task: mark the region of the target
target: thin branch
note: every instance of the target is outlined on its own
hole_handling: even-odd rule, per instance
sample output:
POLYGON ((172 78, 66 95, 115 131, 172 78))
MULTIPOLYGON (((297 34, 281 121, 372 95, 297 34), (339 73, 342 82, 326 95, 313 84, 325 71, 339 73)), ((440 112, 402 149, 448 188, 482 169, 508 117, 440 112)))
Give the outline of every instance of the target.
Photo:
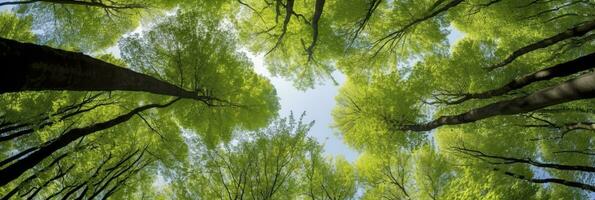
POLYGON ((379 49, 376 51, 379 52, 386 45, 389 43, 393 43, 400 40, 405 34, 417 25, 425 21, 429 20, 438 15, 442 13, 447 11, 452 8, 455 7, 465 0, 452 0, 445 5, 439 9, 432 10, 423 16, 415 19, 411 21, 405 25, 383 37, 374 42, 374 46, 378 46, 380 43, 379 49))
POLYGON ((574 165, 567 165, 552 163, 546 163, 533 160, 529 158, 519 158, 502 156, 487 154, 481 151, 477 150, 470 149, 463 147, 452 147, 452 149, 463 154, 471 156, 475 158, 481 158, 488 163, 497 165, 504 164, 517 164, 515 163, 527 164, 538 167, 555 169, 559 170, 570 171, 576 171, 587 172, 591 173, 595 172, 595 167, 588 166, 574 165))

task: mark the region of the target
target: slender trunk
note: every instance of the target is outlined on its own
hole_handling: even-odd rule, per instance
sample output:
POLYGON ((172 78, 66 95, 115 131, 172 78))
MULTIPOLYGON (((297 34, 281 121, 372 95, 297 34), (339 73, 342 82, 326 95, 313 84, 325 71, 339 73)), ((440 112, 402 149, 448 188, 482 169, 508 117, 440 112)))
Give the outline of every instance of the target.
POLYGON ((67 156, 68 156, 68 153, 64 153, 56 158, 48 165, 34 174, 25 179, 3 197, 2 196, 1 200, 7 200, 9 199, 15 194, 19 191, 27 184, 34 179, 38 177, 43 173, 48 170, 52 168, 51 167, 60 162, 60 160, 61 160, 67 156))
MULTIPOLYGON (((269 54, 274 50, 282 43, 283 39, 286 34, 291 18, 294 12, 293 8, 295 0, 287 0, 287 3, 283 6, 285 6, 285 15, 283 23, 281 32, 275 44, 265 55, 269 54)), ((277 0, 276 11, 276 17, 279 16, 280 11, 279 9, 282 4, 280 0, 277 0)))
MULTIPOLYGON (((506 171, 504 171, 504 174, 508 176, 527 181, 533 183, 537 183, 541 184, 546 183, 554 183, 563 185, 593 192, 595 192, 595 186, 583 183, 572 181, 562 179, 554 178, 539 179, 531 178, 521 175, 506 171)), ((495 171, 499 171, 501 169, 496 168, 492 169, 495 171)))
POLYGON ((66 51, 45 46, 28 43, 22 43, 12 40, 0 38, 0 59, 3 63, 0 75, 0 94, 10 92, 56 90, 85 91, 139 91, 203 101, 210 100, 211 98, 197 95, 197 93, 185 90, 177 86, 150 76, 105 62, 80 53, 66 51))
POLYGON ((107 190, 104 195, 101 199, 104 200, 108 199, 109 197, 119 190, 124 183, 133 175, 140 171, 143 168, 139 168, 134 170, 128 174, 123 178, 122 179, 117 181, 111 188, 107 189, 107 190))
MULTIPOLYGON (((87 185, 85 185, 84 189, 79 193, 78 197, 74 198, 77 200, 83 200, 83 198, 84 198, 86 194, 89 189, 89 186, 87 185)), ((64 198, 62 199, 66 199, 68 198, 64 198)))
MULTIPOLYGON (((131 170, 135 165, 139 163, 139 161, 143 158, 144 154, 144 150, 131 164, 120 170, 109 178, 106 181, 103 185, 101 185, 97 188, 95 190, 91 196, 87 199, 93 199, 106 189, 111 182, 117 179, 125 173, 131 170)), ((105 176, 109 176, 109 174, 105 176)))
POLYGON ((22 175, 24 172, 38 164, 53 153, 66 146, 72 142, 78 139, 95 132, 107 129, 127 121, 135 115, 143 111, 153 108, 161 108, 169 106, 181 98, 177 98, 165 104, 151 104, 139 107, 125 114, 110 120, 85 127, 72 129, 55 139, 41 146, 38 150, 19 160, 7 167, 0 170, 0 186, 3 186, 22 175))
POLYGON ((472 93, 464 94, 463 97, 453 101, 447 102, 448 105, 459 104, 471 99, 486 99, 491 98, 497 96, 503 95, 509 92, 526 86, 539 81, 549 80, 555 78, 562 77, 577 73, 586 70, 591 69, 595 67, 595 52, 568 62, 563 63, 544 69, 538 71, 515 79, 503 86, 499 88, 478 93, 472 93))
POLYGON ((34 199, 34 198, 41 190, 45 188, 52 182, 66 175, 75 165, 76 164, 72 164, 67 170, 63 172, 61 170, 58 174, 46 181, 45 182, 45 183, 38 187, 27 199, 30 200, 34 199))
POLYGON ((41 119, 39 124, 35 125, 32 123, 24 123, 23 127, 26 128, 21 128, 17 131, 13 131, 12 133, 0 136, 0 142, 8 141, 22 136, 30 134, 37 130, 44 128, 44 127, 53 125, 55 123, 50 118, 50 116, 55 116, 61 114, 65 114, 59 118, 59 121, 63 121, 79 114, 94 110, 99 107, 114 104, 110 102, 111 103, 102 103, 94 105, 88 108, 82 109, 83 104, 80 105, 80 107, 71 107, 58 113, 43 117, 43 119, 41 119), (66 113, 72 110, 74 112, 66 113))
POLYGON ((31 147, 16 154, 12 156, 1 161, 0 162, 0 167, 1 167, 13 161, 18 159, 19 158, 28 154, 29 153, 34 151, 38 149, 37 147, 31 147))
POLYGON ((538 167, 554 169, 568 171, 574 171, 591 172, 589 173, 595 172, 595 167, 582 165, 568 165, 553 163, 546 163, 532 160, 528 158, 526 159, 511 157, 502 156, 494 155, 487 154, 483 152, 477 150, 469 149, 462 147, 454 147, 455 150, 460 152, 485 161, 494 164, 509 164, 520 163, 527 164, 538 167), (488 159, 499 160, 502 162, 492 162, 488 159))
POLYGON ((82 188, 85 187, 85 189, 80 193, 85 193, 87 189, 87 187, 85 186, 87 186, 86 182, 84 183, 82 183, 77 186, 73 189, 67 192, 62 198, 62 200, 65 200, 70 199, 68 198, 82 188))
POLYGON ((477 108, 461 114, 452 116, 442 116, 435 120, 424 124, 415 124, 396 126, 397 130, 408 131, 428 131, 444 125, 452 125, 463 124, 501 115, 510 115, 530 112, 535 110, 554 105, 581 99, 587 99, 595 97, 595 72, 590 73, 582 76, 565 82, 558 85, 535 92, 529 95, 515 98, 514 99, 501 101, 477 108))
POLYGON ((316 0, 315 6, 315 10, 313 15, 312 20, 311 26, 313 30, 312 37, 312 41, 310 45, 306 50, 308 54, 308 59, 309 61, 313 59, 313 57, 314 49, 318 40, 319 30, 319 22, 321 17, 322 17, 325 0, 316 0))
POLYGON ((556 35, 536 42, 521 48, 517 50, 500 63, 488 67, 489 70, 493 70, 504 66, 512 62, 517 58, 521 56, 531 52, 539 49, 548 47, 557 43, 564 40, 575 37, 579 37, 584 35, 590 31, 595 29, 595 20, 582 23, 556 35))
POLYGON ((10 124, 5 126, 1 128, 0 129, 0 134, 10 132, 12 132, 16 130, 21 129, 25 127, 30 126, 30 124, 26 123, 7 123, 10 124))
POLYGON ((52 198, 56 197, 67 190, 67 189, 71 188, 67 186, 64 187, 62 187, 59 191, 55 192, 45 198, 48 199, 54 199, 52 198))
POLYGON ((540 113, 551 113, 555 114, 562 113, 569 113, 567 112, 574 113, 595 114, 595 109, 591 108, 586 108, 568 107, 561 107, 557 108, 544 109, 537 111, 540 113))

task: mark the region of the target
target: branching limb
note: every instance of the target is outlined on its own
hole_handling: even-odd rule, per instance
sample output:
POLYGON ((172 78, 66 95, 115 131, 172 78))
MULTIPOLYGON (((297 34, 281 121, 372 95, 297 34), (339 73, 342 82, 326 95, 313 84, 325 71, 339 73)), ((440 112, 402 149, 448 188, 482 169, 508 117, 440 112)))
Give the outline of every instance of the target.
POLYGON ((539 49, 545 48, 564 40, 576 37, 580 37, 584 35, 594 29, 595 29, 595 20, 579 24, 565 31, 553 36, 536 42, 521 48, 515 51, 505 59, 501 62, 488 67, 487 66, 487 70, 492 70, 503 67, 512 62, 519 57, 539 49))
POLYGON ((442 13, 447 11, 450 9, 455 7, 465 0, 452 0, 442 7, 438 9, 433 10, 421 17, 413 20, 396 30, 381 38, 374 42, 374 47, 378 46, 379 47, 377 51, 378 52, 388 44, 398 40, 401 38, 409 31, 417 25, 423 22, 431 19, 442 13))
POLYGON ((595 151, 594 151, 591 149, 586 149, 582 150, 564 150, 552 152, 555 154, 568 153, 573 153, 586 155, 591 156, 595 156, 595 151))
POLYGON ((310 45, 306 50, 306 51, 308 55, 308 61, 311 61, 313 58, 314 48, 318 40, 319 30, 319 22, 322 15, 325 2, 325 0, 316 0, 315 10, 313 15, 312 20, 311 26, 313 31, 312 36, 312 41, 310 45))
MULTIPOLYGON (((293 13, 294 0, 287 0, 287 2, 285 5, 285 16, 282 27, 281 32, 275 44, 272 49, 269 50, 265 55, 269 54, 279 46, 282 42, 285 35, 293 13)), ((279 8, 282 4, 280 0, 277 0, 277 10, 279 10, 279 8)), ((279 11, 277 11, 277 16, 279 16, 279 11)))
POLYGON ((404 124, 400 121, 388 121, 389 124, 392 124, 392 130, 401 131, 428 131, 446 125, 456 125, 469 123, 484 119, 502 115, 512 115, 532 112, 546 107, 556 105, 581 99, 590 99, 595 97, 595 72, 590 73, 551 87, 537 91, 525 96, 518 97, 508 100, 499 101, 488 105, 470 110, 457 115, 442 116, 432 121, 425 123, 404 124))
POLYGON ((490 164, 498 165, 507 164, 528 164, 537 167, 548 168, 567 171, 576 171, 587 172, 591 173, 595 172, 595 167, 590 166, 574 165, 567 165, 552 163, 546 163, 533 160, 529 158, 520 158, 501 156, 489 154, 483 152, 478 150, 469 149, 464 147, 452 147, 452 149, 460 153, 476 158, 480 159, 490 164))
MULTIPOLYGON (((573 181, 565 180, 566 179, 551 178, 539 179, 526 177, 526 176, 506 171, 504 171, 504 174, 508 176, 512 177, 529 182, 534 183, 542 184, 547 183, 554 183, 563 185, 593 192, 595 192, 595 186, 583 183, 573 181)), ((501 170, 497 168, 493 168, 494 171, 501 171, 501 170)))
MULTIPOLYGON (((356 23, 356 28, 352 35, 351 39, 348 46, 352 46, 355 41, 359 35, 365 28, 367 24, 371 18, 373 14, 380 4, 381 4, 382 0, 371 0, 369 6, 365 16, 356 23)), ((440 0, 436 2, 440 2, 444 0, 440 0)))
POLYGON ((503 95, 531 84, 541 81, 549 80, 554 78, 563 77, 593 68, 595 67, 595 53, 592 53, 585 56, 541 70, 523 76, 515 79, 503 86, 498 88, 478 93, 452 94, 446 94, 443 96, 459 96, 459 99, 449 100, 440 101, 447 105, 456 105, 472 99, 487 99, 503 95))

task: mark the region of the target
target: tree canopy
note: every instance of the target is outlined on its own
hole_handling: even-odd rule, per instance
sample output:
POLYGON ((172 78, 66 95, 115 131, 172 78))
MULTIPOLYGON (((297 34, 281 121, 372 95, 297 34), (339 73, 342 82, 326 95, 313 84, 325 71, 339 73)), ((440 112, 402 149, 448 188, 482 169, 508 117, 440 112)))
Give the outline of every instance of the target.
POLYGON ((104 0, 0 0, 0 148, 0 199, 324 199, 592 199, 595 193, 595 100, 595 2, 588 0, 557 1, 553 0, 232 0, 225 1, 104 0), (311 136, 313 123, 305 120, 306 114, 283 116, 279 114, 280 106, 277 90, 268 77, 257 73, 250 55, 261 55, 271 76, 289 80, 298 90, 311 90, 322 84, 340 85, 332 113, 332 128, 345 144, 360 153, 354 161, 326 153, 324 143, 311 136), (337 81, 336 75, 346 77, 344 82, 337 81))

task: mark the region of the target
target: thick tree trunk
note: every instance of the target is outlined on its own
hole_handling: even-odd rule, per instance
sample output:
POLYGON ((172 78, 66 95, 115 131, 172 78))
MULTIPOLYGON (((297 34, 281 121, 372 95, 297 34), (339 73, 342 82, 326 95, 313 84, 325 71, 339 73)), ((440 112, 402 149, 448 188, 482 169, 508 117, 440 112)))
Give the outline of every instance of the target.
POLYGON ((7 167, 0 170, 0 186, 3 186, 22 175, 26 171, 41 162, 55 152, 74 141, 92 133, 110 128, 127 121, 135 115, 143 111, 153 108, 160 108, 167 107, 180 99, 177 98, 165 104, 151 104, 139 107, 125 114, 110 120, 81 128, 76 128, 69 131, 60 136, 56 139, 42 145, 38 150, 19 160, 7 167))
POLYGON ((40 45, 19 42, 7 39, 0 38, 0 59, 2 63, 0 78, 0 94, 9 92, 55 90, 86 91, 139 91, 204 101, 211 99, 186 90, 177 86, 150 76, 143 74, 96 59, 81 53, 71 52, 40 45))
POLYGON ((402 125, 395 128, 399 130, 406 131, 428 131, 444 125, 452 125, 463 124, 501 115, 510 115, 530 112, 542 108, 567 102, 582 99, 587 99, 595 97, 595 72, 591 72, 585 75, 565 82, 558 85, 535 92, 529 95, 507 100, 496 102, 483 107, 477 108, 461 114, 452 116, 443 116, 433 121, 423 124, 402 125))
POLYGON ((573 74, 590 69, 595 68, 595 53, 591 53, 591 54, 578 58, 574 60, 556 65, 555 66, 540 70, 530 74, 515 79, 503 86, 499 88, 478 93, 471 93, 465 94, 460 98, 456 100, 445 103, 450 105, 454 104, 459 104, 471 99, 484 99, 491 98, 497 96, 503 95, 511 91, 524 87, 533 83, 541 81, 548 80, 555 78, 567 76, 573 74))
POLYGON ((77 5, 79 6, 96 7, 106 9, 128 9, 141 8, 145 8, 145 6, 141 4, 105 4, 101 2, 95 1, 72 0, 26 0, 24 1, 14 1, 4 2, 0 3, 0 6, 13 5, 17 5, 30 4, 40 2, 55 4, 77 5))

